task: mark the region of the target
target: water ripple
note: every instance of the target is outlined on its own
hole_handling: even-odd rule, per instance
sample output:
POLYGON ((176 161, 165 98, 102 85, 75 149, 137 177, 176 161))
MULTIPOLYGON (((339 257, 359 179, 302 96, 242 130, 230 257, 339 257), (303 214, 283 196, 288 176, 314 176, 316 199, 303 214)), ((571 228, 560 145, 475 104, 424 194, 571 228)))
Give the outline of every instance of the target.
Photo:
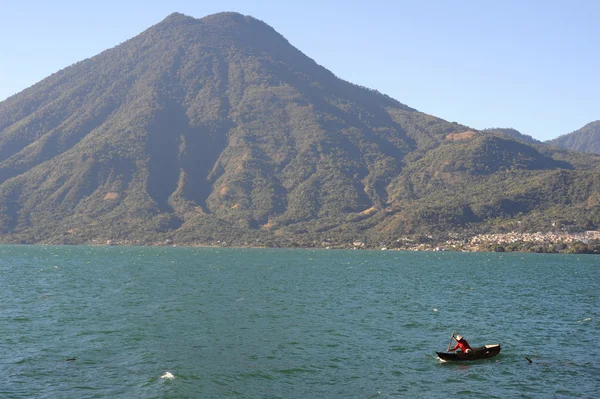
POLYGON ((3 379, 0 398, 186 398, 190 397, 277 398, 498 397, 599 397, 600 362, 591 354, 600 335, 597 258, 515 254, 432 254, 385 251, 334 251, 155 248, 1 246, 0 267, 0 320, 3 379), (446 349, 451 331, 458 330, 474 344, 501 343, 504 349, 496 358, 470 364, 440 363, 433 351, 446 349))

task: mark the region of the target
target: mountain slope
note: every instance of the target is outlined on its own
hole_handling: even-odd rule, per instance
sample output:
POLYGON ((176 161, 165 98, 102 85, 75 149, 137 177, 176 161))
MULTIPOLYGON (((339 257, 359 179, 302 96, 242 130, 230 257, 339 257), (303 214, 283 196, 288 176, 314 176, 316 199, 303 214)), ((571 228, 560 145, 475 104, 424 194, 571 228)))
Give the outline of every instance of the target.
POLYGON ((597 121, 589 123, 580 129, 571 133, 563 135, 553 140, 547 141, 548 144, 571 150, 591 153, 600 154, 600 121, 597 121))
MULTIPOLYGON (((321 240, 378 239, 396 234, 430 230, 443 232, 468 225, 487 230, 491 218, 513 218, 517 213, 503 202, 505 191, 489 189, 517 181, 537 193, 547 189, 538 184, 540 177, 569 170, 573 178, 560 180, 566 203, 559 206, 554 199, 540 194, 538 205, 520 207, 522 213, 581 203, 598 191, 596 181, 585 171, 599 165, 598 157, 578 155, 544 146, 530 146, 503 136, 483 134, 417 111, 383 94, 342 81, 296 49, 262 21, 235 13, 223 13, 196 19, 176 13, 127 42, 58 72, 0 104, 0 228, 4 242, 90 243, 111 240, 142 245, 167 240, 182 243, 207 243, 222 241, 244 244, 310 245, 321 240), (570 185, 585 180, 585 192, 575 195, 570 185), (466 197, 473 192, 475 203, 466 197)), ((595 207, 577 225, 582 228, 596 221, 595 207)))
POLYGON ((485 129, 481 132, 500 135, 529 144, 540 144, 541 142, 535 139, 531 136, 524 134, 512 128, 491 128, 489 129, 485 129))

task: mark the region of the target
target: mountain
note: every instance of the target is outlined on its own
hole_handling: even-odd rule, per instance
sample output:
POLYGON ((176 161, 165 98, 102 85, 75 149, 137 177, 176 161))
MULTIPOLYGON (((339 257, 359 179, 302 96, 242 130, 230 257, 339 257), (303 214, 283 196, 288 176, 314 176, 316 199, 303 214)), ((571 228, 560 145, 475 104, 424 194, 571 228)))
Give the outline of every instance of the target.
POLYGON ((547 141, 548 144, 572 150, 598 154, 600 154, 600 120, 589 123, 580 129, 571 133, 563 135, 553 140, 547 141))
POLYGON ((485 133, 501 135, 529 144, 539 144, 542 143, 531 136, 524 134, 515 129, 511 128, 491 128, 489 129, 485 129, 481 132, 485 133))
POLYGON ((422 113, 381 93, 343 81, 298 50, 264 22, 235 13, 221 13, 198 19, 175 13, 137 36, 94 57, 72 65, 0 103, 0 239, 5 242, 70 244, 115 242, 146 245, 155 243, 204 244, 224 242, 237 245, 318 245, 322 242, 393 242, 401 234, 438 236, 509 229, 518 224, 520 229, 536 229, 559 225, 574 229, 596 228, 600 220, 600 157, 570 152, 541 144, 533 146, 503 134, 481 132, 422 113))

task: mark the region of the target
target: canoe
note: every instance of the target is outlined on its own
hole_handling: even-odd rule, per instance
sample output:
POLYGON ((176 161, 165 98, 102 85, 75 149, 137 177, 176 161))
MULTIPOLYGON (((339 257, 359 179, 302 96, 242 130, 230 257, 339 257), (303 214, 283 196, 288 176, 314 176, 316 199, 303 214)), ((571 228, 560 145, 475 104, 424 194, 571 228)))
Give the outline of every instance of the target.
POLYGON ((445 352, 436 352, 437 356, 444 361, 469 361, 490 358, 498 355, 501 350, 501 347, 498 343, 493 345, 486 345, 481 347, 473 348, 472 353, 455 352, 451 353, 445 352))

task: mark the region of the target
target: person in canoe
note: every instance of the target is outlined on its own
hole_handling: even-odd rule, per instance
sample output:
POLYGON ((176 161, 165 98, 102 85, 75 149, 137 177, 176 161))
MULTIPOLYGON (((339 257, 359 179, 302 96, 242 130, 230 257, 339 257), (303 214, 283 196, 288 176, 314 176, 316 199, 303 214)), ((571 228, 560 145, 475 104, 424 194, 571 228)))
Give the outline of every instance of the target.
POLYGON ((462 335, 458 334, 456 336, 452 335, 452 338, 456 340, 456 346, 448 350, 450 351, 454 351, 458 349, 465 353, 471 353, 472 349, 469 344, 464 338, 462 335))

